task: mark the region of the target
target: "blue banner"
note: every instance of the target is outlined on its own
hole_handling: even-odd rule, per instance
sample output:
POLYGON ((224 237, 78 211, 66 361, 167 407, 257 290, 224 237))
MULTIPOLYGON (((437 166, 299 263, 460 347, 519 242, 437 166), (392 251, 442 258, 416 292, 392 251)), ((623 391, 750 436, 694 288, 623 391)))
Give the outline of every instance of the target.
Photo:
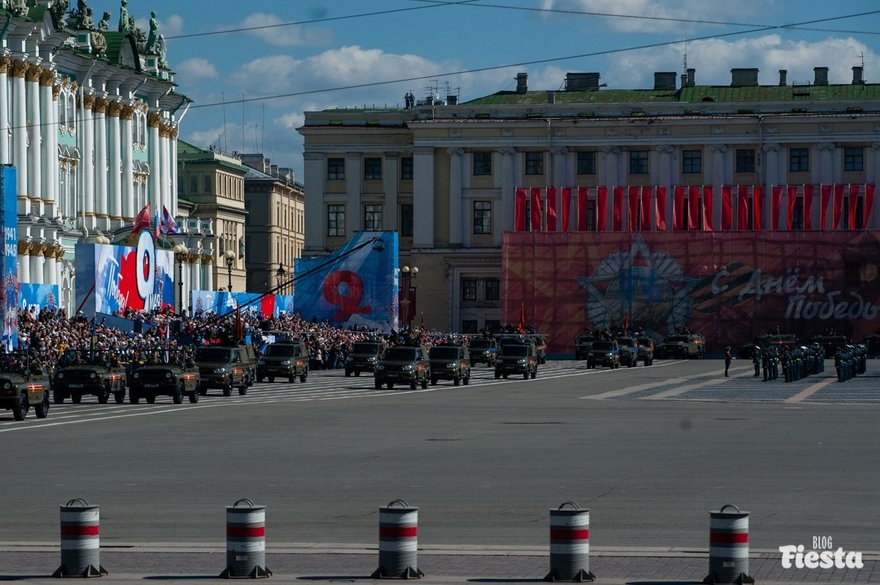
POLYGON ((294 298, 290 295, 283 295, 237 292, 230 293, 225 291, 192 291, 191 298, 194 315, 209 313, 217 315, 224 315, 234 312, 237 307, 241 307, 242 313, 259 314, 265 317, 276 317, 283 313, 292 312, 294 307, 294 298))
POLYGON ((296 259, 294 268, 295 278, 295 309, 305 319, 326 322, 338 327, 348 328, 354 326, 387 332, 397 328, 398 304, 398 275, 399 245, 397 232, 391 231, 360 232, 345 244, 330 255, 325 257, 296 259))
POLYGON ((17 265, 18 243, 17 228, 18 224, 17 201, 16 168, 4 164, 0 178, 0 214, 2 218, 4 230, 4 250, 0 257, 0 274, 3 280, 0 290, 0 321, 2 321, 2 337, 0 341, 7 350, 15 348, 18 342, 18 288, 17 265))
POLYGON ((59 285, 21 283, 19 290, 19 307, 21 311, 31 311, 36 313, 45 308, 58 308, 59 285))

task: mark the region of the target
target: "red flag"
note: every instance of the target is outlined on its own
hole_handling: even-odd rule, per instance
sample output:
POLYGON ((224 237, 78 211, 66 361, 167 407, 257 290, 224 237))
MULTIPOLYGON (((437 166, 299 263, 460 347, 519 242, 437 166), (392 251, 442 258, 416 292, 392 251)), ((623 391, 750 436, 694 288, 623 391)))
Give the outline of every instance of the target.
POLYGON ((637 222, 639 210, 639 201, 641 189, 640 187, 630 186, 628 191, 628 206, 629 216, 628 221, 629 227, 629 231, 636 231, 637 227, 637 222))
POLYGON ((848 230, 856 230, 856 219, 859 197, 861 189, 861 184, 850 184, 849 193, 849 215, 848 230))
POLYGON ((587 227, 588 196, 589 192, 586 187, 579 187, 577 190, 577 231, 586 231, 587 227))
POLYGON ((749 186, 742 185, 738 187, 738 211, 737 230, 750 230, 750 221, 751 217, 750 208, 749 186))
POLYGON ((779 230, 779 218, 781 205, 782 187, 777 185, 772 187, 771 194, 771 230, 779 230))
POLYGON ((624 189, 621 187, 615 187, 613 190, 613 207, 612 218, 613 220, 612 231, 622 231, 622 223, 623 203, 624 189))
POLYGON ((714 227, 714 223, 713 218, 714 214, 713 199, 713 185, 704 185, 702 190, 703 206, 703 218, 702 227, 703 231, 713 231, 714 227))
POLYGON ((862 228, 867 230, 874 201, 876 186, 875 184, 865 184, 865 204, 863 214, 863 222, 862 228))
POLYGON ((811 183, 804 185, 804 230, 812 230, 812 213, 813 203, 814 187, 811 183))
POLYGON ((685 228, 684 223, 685 195, 685 188, 678 186, 674 188, 673 215, 673 230, 682 230, 685 228))
POLYGON ((597 231, 602 232, 606 231, 606 218, 607 214, 606 212, 608 200, 608 188, 603 186, 597 188, 597 231))
POLYGON ((700 196, 700 188, 697 186, 690 186, 688 189, 688 221, 687 230, 699 230, 700 196))
POLYGON ((542 202, 541 193, 542 189, 538 188, 531 188, 531 232, 542 231, 542 221, 543 217, 542 208, 542 202))
POLYGON ((787 189, 787 194, 788 198, 787 203, 787 230, 791 232, 794 228, 794 212, 796 207, 797 199, 798 186, 789 185, 787 189))
POLYGON ((820 224, 819 229, 824 230, 828 229, 827 224, 828 209, 831 198, 832 190, 832 185, 820 185, 821 200, 820 217, 820 224))
POLYGON ((524 303, 521 302, 521 306, 520 317, 518 326, 518 330, 521 334, 525 332, 525 318, 524 303))
POLYGON ((762 215, 763 211, 763 187, 759 185, 755 185, 753 188, 754 223, 752 228, 756 231, 761 231, 763 227, 762 215))
POLYGON ((557 191, 555 187, 550 187, 546 189, 547 205, 547 220, 546 231, 551 232, 557 231, 557 191))
POLYGON ((842 214, 845 186, 842 184, 835 184, 833 187, 833 198, 832 221, 832 229, 839 229, 842 214))
POLYGON ((722 185, 722 196, 721 209, 722 213, 721 222, 721 229, 724 231, 728 231, 732 229, 732 187, 729 185, 722 185))
POLYGON ((132 230, 133 234, 143 229, 151 227, 151 216, 150 205, 148 202, 141 211, 136 216, 132 230))
POLYGON ((658 186, 656 192, 656 201, 655 206, 656 220, 657 231, 667 231, 666 210, 666 187, 658 186))
POLYGON ((651 201, 653 190, 653 186, 644 186, 641 190, 641 230, 646 231, 644 230, 651 231, 651 201))
POLYGON ((570 212, 572 191, 571 188, 567 187, 562 189, 561 193, 562 197, 562 201, 561 218, 562 226, 561 228, 563 232, 568 232, 570 223, 570 212))
POLYGON ((526 230, 526 192, 524 188, 517 188, 515 192, 515 220, 514 231, 521 232, 526 230))

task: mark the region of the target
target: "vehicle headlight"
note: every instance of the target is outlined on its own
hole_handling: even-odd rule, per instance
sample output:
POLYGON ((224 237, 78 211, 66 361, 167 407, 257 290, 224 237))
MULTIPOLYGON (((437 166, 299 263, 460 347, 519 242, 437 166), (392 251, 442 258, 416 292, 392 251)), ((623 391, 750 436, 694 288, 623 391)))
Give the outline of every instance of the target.
POLYGON ((613 353, 609 352, 606 355, 606 357, 612 357, 613 355, 613 353))
POLYGON ((287 366, 291 365, 291 360, 283 360, 281 363, 281 365, 287 366))
POLYGON ((97 378, 97 374, 95 372, 91 372, 89 376, 89 378, 93 380, 97 378))
POLYGON ((59 372, 57 376, 59 380, 60 379, 63 379, 65 374, 63 373, 65 372, 59 372))
POLYGON ((350 355, 346 357, 346 362, 353 362, 354 360, 353 356, 350 355))
POLYGON ((518 363, 523 365, 527 363, 527 360, 524 358, 518 360, 518 363))
POLYGON ((266 365, 266 364, 265 360, 262 360, 262 359, 258 361, 258 365, 262 366, 266 365))
POLYGON ((446 367, 452 369, 456 367, 456 364, 454 363, 448 363, 446 367))
POLYGON ((6 382, 3 387, 8 390, 9 389, 11 388, 11 384, 10 382, 6 382))
POLYGON ((402 369, 408 371, 413 369, 413 365, 411 364, 407 364, 403 366, 402 369))
POLYGON ((166 379, 170 379, 173 377, 172 372, 168 371, 165 372, 165 377, 166 379))
POLYGON ((375 356, 368 356, 367 361, 371 362, 375 362, 377 361, 377 357, 375 356))
POLYGON ((135 372, 132 377, 137 380, 138 379, 140 378, 140 373, 136 372, 135 372))
POLYGON ((384 370, 385 368, 384 364, 381 364, 381 363, 377 365, 376 369, 379 370, 384 370))
POLYGON ((226 369, 221 367, 222 368, 215 368, 213 371, 213 373, 218 374, 222 374, 226 373, 226 369))

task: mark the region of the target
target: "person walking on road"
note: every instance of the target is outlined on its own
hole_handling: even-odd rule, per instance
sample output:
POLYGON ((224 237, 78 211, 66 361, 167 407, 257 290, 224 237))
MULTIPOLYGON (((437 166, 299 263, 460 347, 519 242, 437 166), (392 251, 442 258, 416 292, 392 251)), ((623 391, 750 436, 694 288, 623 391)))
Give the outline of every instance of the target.
POLYGON ((732 360, 732 356, 731 347, 727 346, 725 350, 724 356, 725 366, 724 376, 729 378, 729 373, 728 373, 730 365, 732 360))

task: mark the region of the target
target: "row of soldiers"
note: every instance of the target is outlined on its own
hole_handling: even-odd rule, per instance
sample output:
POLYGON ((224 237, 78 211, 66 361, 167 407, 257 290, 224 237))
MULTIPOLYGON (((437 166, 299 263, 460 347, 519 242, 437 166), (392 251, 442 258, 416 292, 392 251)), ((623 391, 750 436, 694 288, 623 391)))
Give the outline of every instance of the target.
POLYGON ((763 381, 778 379, 781 368, 785 383, 795 381, 824 371, 824 351, 820 344, 809 344, 811 345, 789 348, 783 348, 773 345, 762 347, 755 347, 753 355, 753 363, 755 370, 755 377, 759 377, 763 371, 763 381))
POLYGON ((835 366, 837 373, 838 382, 846 381, 858 375, 864 374, 866 370, 867 349, 864 344, 857 344, 855 345, 846 345, 841 347, 835 357, 835 366))

